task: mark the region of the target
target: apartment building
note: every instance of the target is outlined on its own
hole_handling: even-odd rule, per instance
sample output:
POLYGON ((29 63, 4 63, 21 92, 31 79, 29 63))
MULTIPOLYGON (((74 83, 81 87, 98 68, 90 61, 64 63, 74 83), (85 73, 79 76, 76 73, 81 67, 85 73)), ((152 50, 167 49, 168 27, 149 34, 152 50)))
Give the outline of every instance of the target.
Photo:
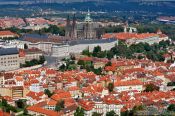
POLYGON ((19 57, 18 49, 16 48, 5 48, 7 49, 1 48, 0 51, 0 71, 4 71, 13 70, 20 68, 19 57))
POLYGON ((42 55, 43 57, 43 53, 45 53, 41 50, 37 48, 32 48, 28 49, 24 49, 26 50, 20 49, 19 51, 19 55, 22 57, 24 57, 24 63, 26 61, 30 61, 34 59, 35 59, 39 60, 42 55))

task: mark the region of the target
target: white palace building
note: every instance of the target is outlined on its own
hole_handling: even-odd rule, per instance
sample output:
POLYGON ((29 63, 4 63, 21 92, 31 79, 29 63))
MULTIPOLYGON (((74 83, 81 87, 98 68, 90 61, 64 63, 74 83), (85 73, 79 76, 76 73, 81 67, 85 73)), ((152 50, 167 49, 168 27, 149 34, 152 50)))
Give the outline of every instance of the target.
POLYGON ((77 40, 69 41, 66 43, 62 45, 53 45, 52 48, 52 54, 50 54, 54 57, 61 57, 68 56, 72 53, 81 53, 83 50, 88 48, 90 50, 88 51, 93 51, 94 47, 99 46, 100 46, 102 50, 109 50, 113 47, 114 47, 117 42, 117 40, 115 39, 107 39, 105 40, 99 39, 97 40, 77 40))

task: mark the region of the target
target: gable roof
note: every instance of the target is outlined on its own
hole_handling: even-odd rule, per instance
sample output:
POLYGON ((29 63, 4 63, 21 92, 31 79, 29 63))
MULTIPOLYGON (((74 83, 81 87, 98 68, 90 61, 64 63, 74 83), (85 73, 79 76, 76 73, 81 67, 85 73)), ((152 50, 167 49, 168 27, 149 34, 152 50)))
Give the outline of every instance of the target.
POLYGON ((36 112, 47 115, 48 116, 60 116, 61 114, 61 113, 50 110, 45 109, 40 107, 32 106, 30 106, 26 109, 30 111, 36 112))
POLYGON ((19 53, 17 48, 1 48, 0 51, 0 56, 6 55, 10 55, 17 54, 19 53))

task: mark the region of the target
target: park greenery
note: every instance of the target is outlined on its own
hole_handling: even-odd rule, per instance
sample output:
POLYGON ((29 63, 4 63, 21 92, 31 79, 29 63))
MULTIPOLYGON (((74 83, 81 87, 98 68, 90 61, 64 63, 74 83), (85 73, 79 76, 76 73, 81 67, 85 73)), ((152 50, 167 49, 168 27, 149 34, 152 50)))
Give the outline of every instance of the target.
POLYGON ((82 55, 83 55, 101 58, 106 58, 110 59, 114 57, 114 56, 119 57, 130 59, 136 58, 141 59, 146 57, 147 58, 153 61, 164 61, 164 57, 163 56, 166 52, 167 54, 167 48, 175 45, 170 42, 171 41, 162 41, 157 44, 158 43, 156 43, 152 45, 146 44, 148 43, 143 43, 133 44, 129 46, 122 41, 119 41, 118 44, 114 45, 116 46, 110 49, 112 50, 106 51, 102 51, 100 46, 95 47, 93 51, 94 52, 91 52, 87 49, 83 50, 82 55), (136 56, 135 54, 140 54, 140 56, 136 56))
POLYGON ((42 64, 45 62, 45 57, 44 56, 40 56, 40 59, 39 60, 35 59, 34 59, 30 61, 25 61, 25 64, 21 64, 20 67, 29 67, 42 64))

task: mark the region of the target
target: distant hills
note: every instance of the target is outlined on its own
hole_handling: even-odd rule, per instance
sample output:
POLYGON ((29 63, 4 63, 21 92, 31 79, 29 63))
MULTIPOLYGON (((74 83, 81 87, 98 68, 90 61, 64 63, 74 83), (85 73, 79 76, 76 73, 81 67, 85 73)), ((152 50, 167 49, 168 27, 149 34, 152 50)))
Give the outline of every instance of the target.
MULTIPOLYGON (((164 14, 171 15, 175 15, 175 11, 174 13, 175 7, 175 0, 8 0, 8 3, 7 0, 0 0, 0 4, 2 9, 3 5, 10 5, 8 4, 15 5, 21 7, 22 7, 22 4, 27 4, 30 8, 32 4, 33 5, 36 6, 36 5, 41 7, 46 8, 50 7, 51 9, 55 8, 57 10, 62 10, 67 11, 65 10, 70 10, 74 9, 75 10, 86 10, 89 8, 90 10, 97 11, 110 11, 108 12, 115 11, 136 11, 141 12, 139 11, 154 13, 164 14), (43 5, 43 3, 46 4, 48 5, 43 5), (50 5, 48 4, 51 3, 50 5)), ((10 7, 12 7, 11 5, 10 7)), ((26 5, 25 7, 27 7, 26 5)), ((0 10, 1 12, 1 8, 0 10)))

